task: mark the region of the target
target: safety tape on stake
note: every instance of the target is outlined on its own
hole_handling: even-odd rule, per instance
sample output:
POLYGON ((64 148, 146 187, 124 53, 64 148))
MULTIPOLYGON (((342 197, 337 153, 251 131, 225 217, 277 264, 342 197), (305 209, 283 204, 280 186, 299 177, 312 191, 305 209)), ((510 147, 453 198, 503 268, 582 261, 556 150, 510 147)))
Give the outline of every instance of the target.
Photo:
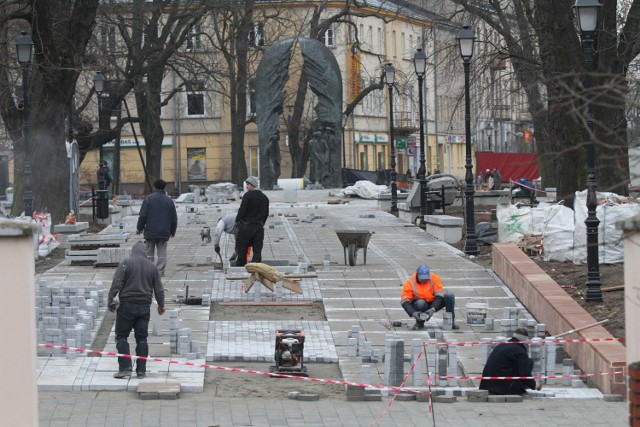
MULTIPOLYGON (((427 391, 411 388, 375 385, 345 381, 281 374, 241 368, 228 367, 190 362, 181 362, 176 360, 152 357, 137 356, 126 354, 121 354, 116 352, 104 351, 49 344, 37 344, 38 347, 92 354, 114 357, 122 357, 134 360, 138 359, 147 361, 164 362, 177 365, 181 365, 232 372, 236 372, 263 375, 271 377, 291 378, 305 381, 326 383, 330 384, 347 385, 384 390, 389 390, 400 392, 428 393, 427 391)), ((586 374, 559 375, 517 377, 493 377, 471 376, 444 376, 432 375, 433 379, 487 380, 510 380, 543 379, 580 378, 611 375, 626 374, 626 368, 620 371, 586 374)))
POLYGON ((618 341, 625 341, 625 337, 619 338, 602 338, 580 339, 548 339, 521 341, 513 342, 515 341, 458 341, 436 342, 425 342, 429 345, 435 346, 454 345, 458 346, 471 345, 481 345, 504 344, 530 344, 534 343, 536 344, 559 343, 578 343, 595 342, 618 341))

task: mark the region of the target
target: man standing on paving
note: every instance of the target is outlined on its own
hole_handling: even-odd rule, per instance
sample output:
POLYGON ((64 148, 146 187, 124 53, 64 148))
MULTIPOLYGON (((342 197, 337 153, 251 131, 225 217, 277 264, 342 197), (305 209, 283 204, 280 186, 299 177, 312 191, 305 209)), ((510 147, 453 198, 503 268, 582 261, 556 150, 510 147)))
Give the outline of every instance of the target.
MULTIPOLYGON (((516 377, 527 377, 532 376, 533 361, 529 358, 527 348, 521 341, 528 341, 528 333, 526 328, 518 328, 507 343, 500 344, 495 347, 489 356, 485 365, 482 375, 484 377, 503 377, 507 376, 516 377)), ((541 383, 537 384, 534 379, 514 380, 490 380, 482 379, 479 388, 482 390, 488 390, 490 394, 501 395, 519 395, 526 394, 526 389, 541 390, 541 383)))
POLYGON ((445 307, 447 312, 452 314, 452 329, 460 329, 455 323, 455 296, 450 292, 445 291, 440 277, 436 274, 430 271, 429 265, 422 265, 417 268, 417 272, 410 276, 404 283, 401 295, 401 305, 408 315, 416 319, 416 323, 413 327, 414 330, 424 329, 426 321, 430 319, 436 311, 438 311, 445 307))
POLYGON ((245 180, 247 191, 243 196, 241 204, 235 220, 239 227, 236 239, 236 254, 240 254, 236 262, 236 266, 244 266, 247 261, 242 255, 247 253, 248 247, 252 246, 253 250, 252 262, 262 262, 261 254, 263 246, 264 234, 264 225, 269 214, 269 199, 263 194, 255 177, 251 176, 245 180))
POLYGON ((165 194, 166 181, 159 179, 153 183, 155 191, 146 197, 140 210, 137 225, 137 234, 141 234, 144 229, 144 234, 146 253, 149 260, 153 261, 155 252, 157 251, 157 266, 161 276, 164 276, 165 269, 167 261, 167 243, 170 237, 174 237, 177 229, 177 215, 174 202, 165 194))
MULTIPOLYGON (((137 242, 132 249, 130 257, 120 262, 116 270, 108 296, 108 307, 111 312, 117 311, 115 330, 117 351, 121 354, 130 354, 128 336, 133 328, 136 341, 136 356, 148 357, 148 325, 150 318, 150 306, 154 295, 158 306, 158 314, 163 315, 165 311, 164 306, 164 291, 158 269, 155 264, 147 259, 143 242, 137 242), (120 303, 118 307, 114 300, 118 294, 120 303)), ((118 357, 119 370, 113 378, 129 378, 132 371, 132 360, 127 357, 118 357)), ((136 363, 137 379, 143 379, 146 375, 146 360, 138 359, 136 363)))

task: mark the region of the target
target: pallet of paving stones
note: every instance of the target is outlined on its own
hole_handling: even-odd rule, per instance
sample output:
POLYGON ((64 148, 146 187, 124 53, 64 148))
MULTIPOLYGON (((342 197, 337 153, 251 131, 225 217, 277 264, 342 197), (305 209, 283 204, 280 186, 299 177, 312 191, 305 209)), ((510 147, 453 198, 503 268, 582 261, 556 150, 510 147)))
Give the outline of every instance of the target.
POLYGON ((130 256, 131 252, 131 248, 99 248, 97 251, 97 259, 93 266, 97 268, 100 267, 117 267, 119 263, 130 256))
POLYGON ((93 235, 71 235, 67 241, 70 247, 66 253, 66 259, 71 261, 71 265, 92 265, 98 261, 98 253, 100 249, 109 248, 118 248, 127 241, 128 235, 93 235))

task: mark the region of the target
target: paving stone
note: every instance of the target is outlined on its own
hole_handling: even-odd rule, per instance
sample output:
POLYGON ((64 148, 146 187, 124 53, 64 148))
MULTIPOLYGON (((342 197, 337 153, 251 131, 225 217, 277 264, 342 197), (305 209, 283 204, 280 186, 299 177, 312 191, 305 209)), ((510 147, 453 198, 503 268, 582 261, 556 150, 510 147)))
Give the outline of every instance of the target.
POLYGON ((301 393, 298 395, 296 400, 301 401, 317 401, 320 399, 320 395, 318 394, 312 394, 306 393, 308 394, 301 393))
POLYGON ((457 401, 457 397, 455 396, 436 396, 433 398, 433 402, 436 403, 454 403, 457 401))
POLYGON ((523 396, 517 395, 505 395, 505 402, 510 403, 523 402, 523 396))
POLYGON ((412 393, 408 393, 400 392, 396 397, 396 401, 412 401, 416 400, 416 394, 412 393))
POLYGON ((624 397, 622 395, 616 394, 604 394, 603 396, 603 400, 606 402, 615 402, 624 401, 624 397))
POLYGON ((502 395, 489 395, 488 397, 487 395, 486 401, 489 403, 505 403, 506 401, 506 397, 502 395))

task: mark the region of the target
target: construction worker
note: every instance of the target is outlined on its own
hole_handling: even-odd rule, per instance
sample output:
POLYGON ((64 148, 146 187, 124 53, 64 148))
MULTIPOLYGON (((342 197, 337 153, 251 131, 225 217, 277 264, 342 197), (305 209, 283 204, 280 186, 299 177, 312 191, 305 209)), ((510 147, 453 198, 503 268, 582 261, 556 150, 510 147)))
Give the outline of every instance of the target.
POLYGON ((445 307, 447 312, 452 314, 452 329, 460 329, 455 323, 455 296, 450 292, 445 292, 440 276, 430 271, 429 265, 422 265, 417 268, 417 272, 410 276, 404 283, 401 295, 401 304, 403 308, 409 316, 415 318, 416 322, 412 329, 417 330, 424 329, 426 321, 430 319, 436 311, 438 311, 445 307))
MULTIPOLYGON (((529 358, 527 349, 524 343, 529 340, 527 329, 523 328, 518 328, 508 342, 497 345, 492 351, 488 358, 482 373, 482 377, 528 377, 532 376, 533 361, 529 358)), ((542 385, 533 379, 515 379, 511 380, 505 379, 484 379, 480 381, 479 389, 484 390, 488 390, 490 394, 503 395, 521 395, 526 394, 526 389, 540 390, 542 385)))
POLYGON ((262 252, 264 237, 264 226, 269 214, 269 199, 259 188, 259 184, 256 177, 250 176, 245 181, 247 190, 243 196, 236 218, 239 228, 236 238, 236 244, 235 248, 238 255, 236 266, 242 266, 246 265, 247 261, 242 255, 247 253, 249 247, 251 246, 253 250, 252 262, 262 262, 262 252))

